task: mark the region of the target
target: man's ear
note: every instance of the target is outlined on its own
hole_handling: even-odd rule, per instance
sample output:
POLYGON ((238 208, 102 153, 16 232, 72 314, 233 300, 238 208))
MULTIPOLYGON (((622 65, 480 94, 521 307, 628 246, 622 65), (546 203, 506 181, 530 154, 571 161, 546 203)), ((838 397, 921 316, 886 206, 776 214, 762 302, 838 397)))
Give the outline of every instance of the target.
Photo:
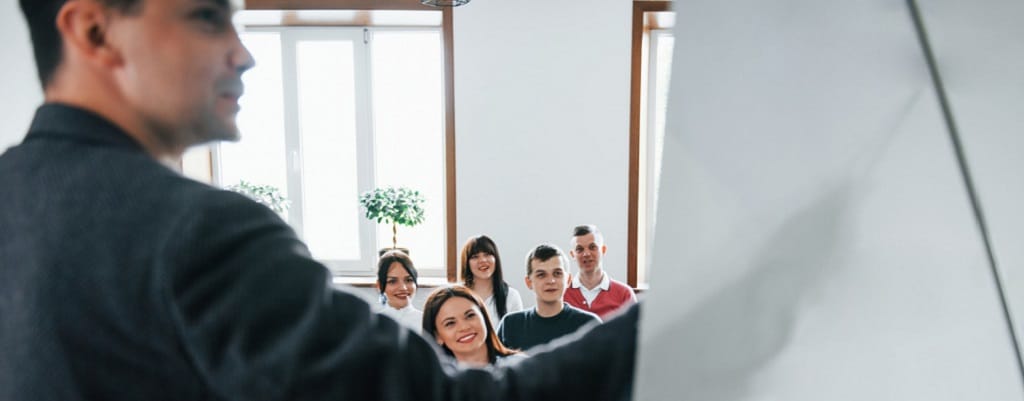
POLYGON ((602 245, 601 248, 601 253, 602 255, 606 254, 607 249, 606 245, 602 245))
POLYGON ((111 19, 109 10, 99 3, 93 0, 69 0, 62 6, 57 15, 56 26, 61 36, 64 48, 69 52, 75 53, 88 60, 104 65, 114 65, 120 62, 120 55, 110 44, 108 36, 111 19))
POLYGON ((532 283, 529 277, 529 275, 526 275, 524 279, 526 285, 528 289, 533 290, 532 283))

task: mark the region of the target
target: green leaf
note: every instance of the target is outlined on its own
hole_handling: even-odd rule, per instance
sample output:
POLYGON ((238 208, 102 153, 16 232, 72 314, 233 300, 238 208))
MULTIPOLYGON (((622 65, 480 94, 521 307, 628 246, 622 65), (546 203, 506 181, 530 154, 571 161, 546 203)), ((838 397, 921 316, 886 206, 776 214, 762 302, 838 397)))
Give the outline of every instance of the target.
POLYGON ((367 219, 376 221, 378 223, 395 224, 412 227, 422 223, 425 219, 425 212, 423 208, 425 200, 419 191, 403 187, 384 187, 365 192, 359 195, 359 203, 365 211, 365 215, 367 219))
POLYGON ((258 185, 242 180, 237 184, 229 186, 226 189, 245 195, 278 213, 284 213, 290 208, 290 201, 282 195, 279 189, 273 186, 267 185, 258 185))

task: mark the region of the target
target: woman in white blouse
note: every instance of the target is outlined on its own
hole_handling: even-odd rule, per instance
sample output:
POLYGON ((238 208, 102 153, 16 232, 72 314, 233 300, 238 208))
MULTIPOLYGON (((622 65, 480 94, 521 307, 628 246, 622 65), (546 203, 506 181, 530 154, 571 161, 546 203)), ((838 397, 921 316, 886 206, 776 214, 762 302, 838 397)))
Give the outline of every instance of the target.
POLYGON ((421 329, 423 313, 411 304, 417 288, 417 272, 410 257, 403 252, 396 250, 385 252, 379 259, 377 273, 378 278, 377 287, 380 292, 380 298, 382 305, 379 312, 394 319, 409 328, 419 333, 421 329))
POLYGON ((498 322, 508 313, 523 310, 523 303, 520 295, 517 290, 509 286, 503 279, 500 255, 494 241, 485 235, 481 235, 469 238, 463 247, 460 256, 461 273, 466 287, 483 300, 490 315, 491 321, 498 322))

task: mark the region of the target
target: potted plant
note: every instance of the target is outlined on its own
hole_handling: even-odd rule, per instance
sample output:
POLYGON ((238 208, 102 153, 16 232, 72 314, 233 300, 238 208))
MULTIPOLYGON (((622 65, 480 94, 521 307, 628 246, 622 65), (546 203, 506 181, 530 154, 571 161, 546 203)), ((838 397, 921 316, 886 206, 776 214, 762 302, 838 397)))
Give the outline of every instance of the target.
MULTIPOLYGON (((414 227, 424 221, 424 213, 423 204, 425 200, 419 192, 405 187, 384 187, 365 192, 359 196, 359 202, 366 212, 365 217, 378 223, 392 224, 392 249, 397 249, 397 226, 401 225, 409 227, 414 227)), ((381 253, 389 249, 385 248, 381 253)), ((407 254, 409 250, 404 250, 407 254)))
POLYGON ((237 184, 229 186, 226 189, 245 195, 259 203, 263 204, 272 210, 277 213, 284 213, 290 208, 290 202, 283 196, 278 188, 268 185, 258 185, 242 180, 237 184))

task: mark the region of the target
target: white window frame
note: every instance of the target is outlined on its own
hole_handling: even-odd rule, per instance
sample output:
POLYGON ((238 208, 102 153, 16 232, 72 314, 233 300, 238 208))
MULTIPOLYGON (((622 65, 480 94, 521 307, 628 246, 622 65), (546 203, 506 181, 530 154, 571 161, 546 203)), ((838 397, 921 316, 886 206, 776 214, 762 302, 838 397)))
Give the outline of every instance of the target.
MULTIPOLYGON (((355 27, 348 26, 327 27, 268 26, 247 28, 246 32, 273 32, 280 36, 281 48, 286 164, 287 195, 292 205, 288 212, 289 223, 301 237, 303 233, 304 189, 305 184, 302 171, 302 146, 298 92, 296 45, 299 41, 322 40, 352 40, 356 91, 356 132, 357 184, 359 194, 376 187, 375 170, 375 147, 373 123, 372 80, 370 65, 372 48, 370 44, 373 32, 389 30, 442 32, 440 27, 355 27)), ((318 260, 330 269, 333 275, 345 277, 362 277, 375 276, 379 245, 377 223, 360 216, 358 229, 360 241, 359 259, 345 260, 318 260)), ((211 148, 213 182, 223 186, 220 147, 216 145, 211 148)), ((424 266, 419 269, 423 278, 444 278, 448 272, 444 266, 424 266)), ((445 225, 444 230, 454 229, 445 225)), ((444 215, 435 218, 445 219, 444 215)))

